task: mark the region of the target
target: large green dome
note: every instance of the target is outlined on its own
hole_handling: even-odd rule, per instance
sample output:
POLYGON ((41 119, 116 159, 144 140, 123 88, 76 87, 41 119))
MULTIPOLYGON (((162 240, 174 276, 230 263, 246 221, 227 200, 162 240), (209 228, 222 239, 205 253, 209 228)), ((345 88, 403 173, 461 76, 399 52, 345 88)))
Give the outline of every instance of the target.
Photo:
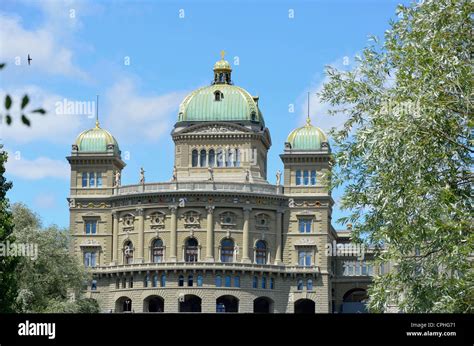
POLYGON ((228 61, 224 60, 224 52, 221 53, 222 59, 216 62, 213 69, 214 77, 212 85, 200 88, 192 92, 184 99, 179 108, 178 122, 229 121, 247 121, 264 124, 263 118, 258 106, 258 97, 254 97, 244 89, 234 85, 231 80, 231 75, 232 69, 228 61))
POLYGON ((77 136, 75 143, 79 152, 103 153, 107 152, 110 145, 113 145, 114 152, 119 153, 119 148, 118 143, 114 137, 106 130, 101 128, 97 122, 96 127, 82 132, 77 136))
POLYGON ((312 125, 308 117, 306 125, 298 128, 292 131, 288 136, 287 141, 291 146, 291 150, 321 150, 322 146, 322 143, 327 143, 328 141, 326 134, 319 128, 312 125))
POLYGON ((237 86, 226 84, 215 84, 213 85, 201 88, 194 91, 186 97, 179 107, 179 114, 178 121, 248 121, 264 123, 263 117, 258 107, 255 99, 245 90, 237 86), (216 93, 221 94, 216 101, 216 93))

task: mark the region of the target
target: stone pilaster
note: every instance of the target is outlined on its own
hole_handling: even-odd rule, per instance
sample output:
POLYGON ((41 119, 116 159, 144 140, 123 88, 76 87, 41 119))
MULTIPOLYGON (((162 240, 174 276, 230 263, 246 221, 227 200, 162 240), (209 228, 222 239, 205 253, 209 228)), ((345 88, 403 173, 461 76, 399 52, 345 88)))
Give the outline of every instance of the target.
POLYGON ((279 265, 283 263, 282 256, 282 221, 283 211, 281 210, 277 210, 276 215, 276 226, 275 224, 276 230, 276 239, 275 260, 275 265, 279 265))
POLYGON ((174 205, 169 207, 171 213, 170 242, 169 261, 174 262, 178 261, 177 260, 177 210, 178 206, 174 205))
POLYGON ((138 234, 138 243, 137 256, 134 261, 134 263, 143 263, 144 261, 144 255, 143 257, 144 251, 144 212, 143 208, 138 208, 136 209, 137 215, 137 220, 138 228, 137 226, 138 234))
POLYGON ((112 249, 112 264, 117 266, 118 262, 117 260, 119 251, 118 246, 118 242, 119 224, 118 226, 119 217, 118 212, 114 210, 113 212, 112 210, 113 224, 113 235, 112 244, 113 242, 112 249))
POLYGON ((249 230, 250 214, 251 208, 249 207, 244 207, 243 211, 244 215, 243 231, 242 258, 242 262, 245 263, 251 263, 251 260, 249 256, 249 230))
POLYGON ((207 211, 207 223, 206 244, 206 261, 209 262, 214 262, 214 221, 213 214, 215 207, 210 205, 206 207, 207 211))

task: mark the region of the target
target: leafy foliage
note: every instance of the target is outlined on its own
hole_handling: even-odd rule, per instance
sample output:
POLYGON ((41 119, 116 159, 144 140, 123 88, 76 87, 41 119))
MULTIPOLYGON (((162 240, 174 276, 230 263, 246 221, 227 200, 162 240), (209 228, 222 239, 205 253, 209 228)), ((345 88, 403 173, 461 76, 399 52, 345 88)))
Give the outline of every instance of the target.
POLYGON ((69 250, 70 239, 67 230, 61 229, 54 225, 46 228, 41 228, 41 221, 38 216, 24 205, 16 203, 12 207, 15 228, 14 233, 18 242, 38 245, 38 258, 23 257, 17 269, 17 277, 20 290, 18 297, 18 311, 23 312, 98 312, 98 307, 89 300, 84 301, 81 294, 85 282, 90 281, 90 275, 86 272, 76 256, 72 255, 69 250), (80 299, 75 300, 71 299, 72 295, 80 299))
MULTIPOLYGON (((17 293, 17 283, 15 273, 18 263, 18 258, 6 256, 0 256, 0 312, 13 312, 15 309, 15 300, 17 293)), ((12 187, 11 182, 8 182, 4 176, 5 172, 5 164, 7 160, 7 153, 1 148, 3 147, 0 143, 0 243, 6 246, 8 242, 12 243, 16 240, 13 235, 13 218, 9 206, 9 202, 6 196, 7 191, 12 187)))
POLYGON ((369 307, 372 311, 384 311, 389 304, 395 304, 404 312, 474 312, 474 291, 472 263, 474 240, 471 191, 472 177, 472 129, 471 98, 473 87, 471 53, 473 49, 471 36, 473 3, 467 0, 426 0, 421 3, 397 7, 398 20, 391 22, 382 45, 375 37, 357 60, 357 65, 353 70, 345 72, 328 67, 329 82, 322 89, 320 97, 333 106, 331 113, 344 112, 349 116, 342 130, 332 131, 337 150, 334 186, 346 185, 341 207, 351 210, 351 215, 341 221, 354 223, 353 232, 357 240, 378 246, 378 261, 391 263, 395 269, 388 274, 377 278, 369 291, 370 296, 369 307))

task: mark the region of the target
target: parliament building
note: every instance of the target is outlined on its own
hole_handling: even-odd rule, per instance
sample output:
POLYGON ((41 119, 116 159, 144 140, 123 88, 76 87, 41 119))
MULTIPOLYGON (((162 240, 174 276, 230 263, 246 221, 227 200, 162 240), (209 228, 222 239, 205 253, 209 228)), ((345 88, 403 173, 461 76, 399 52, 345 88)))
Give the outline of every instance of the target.
POLYGON ((264 103, 244 89, 233 84, 231 66, 223 57, 213 66, 213 83, 189 93, 181 103, 171 137, 175 144, 173 169, 166 182, 147 182, 143 170, 136 185, 121 185, 122 170, 125 166, 117 140, 96 121, 96 126, 79 134, 68 157, 71 169, 69 205, 70 214, 71 250, 91 270, 93 279, 88 285, 86 294, 98 302, 102 312, 299 313, 324 313, 363 312, 369 284, 373 275, 383 274, 384 268, 373 266, 368 260, 370 253, 362 260, 352 256, 334 256, 331 246, 350 243, 350 230, 336 231, 331 224, 333 201, 329 188, 332 159, 330 144, 325 133, 311 123, 309 115, 305 125, 290 132, 285 143, 278 143, 283 170, 271 173, 276 179, 276 185, 268 183, 267 157, 272 141, 260 108, 264 103))

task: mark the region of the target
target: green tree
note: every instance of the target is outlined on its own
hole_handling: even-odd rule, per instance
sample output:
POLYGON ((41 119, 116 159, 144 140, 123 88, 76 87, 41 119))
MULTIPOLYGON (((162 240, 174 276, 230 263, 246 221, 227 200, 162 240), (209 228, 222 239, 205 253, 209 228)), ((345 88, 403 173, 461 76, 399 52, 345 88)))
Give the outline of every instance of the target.
POLYGON ((12 210, 15 227, 14 233, 18 243, 37 244, 38 251, 37 258, 23 257, 16 271, 19 289, 17 303, 19 312, 98 312, 98 306, 89 299, 84 299, 82 293, 85 283, 90 281, 91 277, 84 269, 77 257, 70 253, 69 248, 70 240, 67 230, 61 229, 54 225, 41 229, 41 219, 23 204, 17 203, 12 206, 12 210), (76 298, 71 300, 71 293, 76 298))
POLYGON ((405 312, 474 312, 472 257, 474 242, 471 189, 472 177, 472 127, 471 100, 473 87, 471 55, 473 51, 471 31, 473 26, 473 3, 468 0, 426 0, 397 8, 397 20, 391 21, 382 44, 374 36, 350 72, 327 67, 328 81, 319 95, 332 106, 331 115, 342 111, 349 116, 342 129, 332 131, 337 153, 334 186, 345 184, 342 207, 351 211, 350 216, 341 220, 353 223, 354 238, 378 247, 377 256, 379 261, 392 263, 396 268, 389 274, 376 278, 369 292, 369 310, 384 311, 387 305, 393 303, 405 312))
MULTIPOLYGON (((0 255, 0 312, 13 312, 15 309, 15 301, 17 293, 17 285, 15 271, 18 264, 18 258, 9 256, 5 256, 6 252, 0 255)), ((6 196, 7 191, 11 188, 12 184, 5 179, 5 164, 8 158, 7 153, 3 150, 3 146, 0 143, 0 243, 5 251, 8 244, 7 242, 12 243, 14 242, 13 229, 13 218, 9 206, 9 202, 6 196)))

